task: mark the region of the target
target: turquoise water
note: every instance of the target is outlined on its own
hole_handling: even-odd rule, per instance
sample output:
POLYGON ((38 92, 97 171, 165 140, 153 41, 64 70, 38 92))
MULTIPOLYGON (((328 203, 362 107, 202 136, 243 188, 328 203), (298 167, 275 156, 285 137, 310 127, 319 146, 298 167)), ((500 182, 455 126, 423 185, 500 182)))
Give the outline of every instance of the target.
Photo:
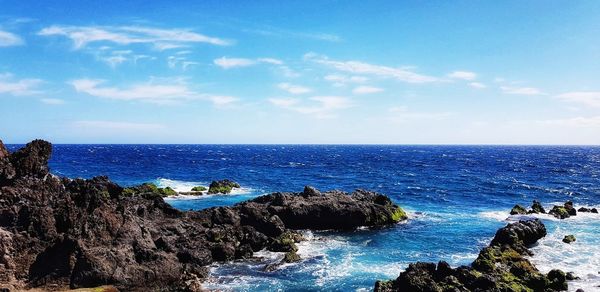
MULTIPOLYGON (((260 252, 256 261, 233 262, 211 266, 212 276, 205 287, 238 291, 313 290, 342 291, 371 290, 376 279, 395 278, 409 262, 446 260, 453 266, 470 263, 481 248, 489 242, 498 228, 519 217, 508 216, 509 209, 516 203, 529 206, 533 199, 541 200, 548 210, 552 204, 572 200, 577 205, 600 207, 600 147, 502 146, 338 146, 256 145, 56 145, 50 165, 54 173, 74 177, 88 177, 105 174, 121 184, 130 185, 150 181, 185 192, 195 185, 207 185, 211 180, 229 178, 239 182, 243 188, 228 196, 181 197, 167 200, 174 206, 183 210, 229 205, 273 191, 301 191, 304 185, 312 185, 322 190, 339 189, 347 191, 362 188, 385 193, 409 212, 410 218, 408 222, 380 230, 358 230, 350 233, 328 232, 305 232, 309 240, 300 244, 301 262, 284 266, 273 272, 263 272, 264 265, 280 259, 281 254, 260 252)), ((532 260, 543 272, 555 267, 574 272, 583 279, 571 283, 572 291, 579 287, 592 292, 600 283, 600 259, 600 219, 599 215, 581 214, 576 217, 560 221, 541 215, 550 233, 534 247, 532 260), (574 234, 578 240, 569 246, 560 241, 565 234, 574 234)))

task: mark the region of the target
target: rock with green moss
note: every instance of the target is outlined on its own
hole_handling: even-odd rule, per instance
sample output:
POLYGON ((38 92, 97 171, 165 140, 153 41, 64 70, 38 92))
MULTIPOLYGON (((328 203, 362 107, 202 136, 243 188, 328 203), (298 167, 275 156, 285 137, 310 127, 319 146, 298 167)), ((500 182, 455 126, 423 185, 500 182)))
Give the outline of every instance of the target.
POLYGON ((154 196, 166 197, 179 195, 178 193, 170 187, 160 188, 152 183, 144 183, 137 186, 125 188, 122 190, 121 195, 126 197, 137 196, 151 197, 154 196))
POLYGON ((225 180, 214 181, 213 180, 209 186, 208 193, 211 194, 229 194, 235 188, 240 188, 239 184, 233 181, 227 179, 223 179, 225 180))
POLYGON ((566 276, 559 270, 552 271, 547 275, 540 273, 527 258, 530 254, 527 247, 546 235, 546 228, 539 219, 533 219, 510 224, 498 230, 490 245, 482 250, 476 260, 469 266, 451 268, 446 262, 439 262, 438 264, 421 262, 409 264, 408 268, 395 280, 381 281, 375 283, 375 292, 394 291, 412 291, 416 292, 435 291, 443 292, 448 291, 508 291, 515 292, 554 291, 562 291, 567 289, 566 276))
POLYGON ((562 241, 565 243, 569 243, 569 244, 576 241, 576 239, 574 235, 566 235, 563 239, 562 241))
POLYGON ((511 209, 510 213, 511 215, 515 215, 522 214, 522 215, 527 214, 527 210, 523 207, 522 206, 517 204, 511 209))
POLYGON ((192 188, 191 191, 194 192, 203 192, 207 190, 207 188, 203 186, 196 186, 192 188))
POLYGON ((563 219, 568 218, 571 216, 567 210, 564 206, 557 206, 555 205, 549 212, 549 214, 559 219, 563 219))
POLYGON ((545 210, 539 201, 535 200, 534 199, 531 209, 531 213, 538 213, 545 214, 546 212, 545 210))
POLYGON ((297 262, 301 260, 301 258, 296 252, 292 251, 285 253, 284 257, 281 262, 284 263, 292 263, 297 262))

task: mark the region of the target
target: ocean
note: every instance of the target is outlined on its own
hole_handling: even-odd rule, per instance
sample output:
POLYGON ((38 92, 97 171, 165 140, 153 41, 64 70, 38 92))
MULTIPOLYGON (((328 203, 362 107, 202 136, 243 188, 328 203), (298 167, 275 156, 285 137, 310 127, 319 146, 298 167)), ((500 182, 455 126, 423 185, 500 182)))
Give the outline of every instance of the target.
MULTIPOLYGON (((170 198, 166 201, 181 210, 196 210, 217 206, 226 206, 264 194, 279 191, 300 192, 306 184, 322 190, 337 189, 347 191, 362 188, 387 194, 408 212, 410 219, 404 223, 378 230, 363 229, 351 232, 304 232, 308 240, 299 244, 302 262, 287 264, 272 273, 262 270, 267 263, 278 260, 279 254, 259 251, 261 259, 211 265, 211 278, 205 284, 205 288, 238 291, 318 291, 370 291, 377 279, 394 279, 410 262, 447 260, 452 266, 468 264, 475 259, 480 249, 488 244, 497 229, 520 217, 508 215, 510 210, 517 203, 528 207, 534 199, 541 201, 546 209, 571 199, 577 206, 600 207, 600 147, 566 146, 432 146, 342 145, 55 145, 50 165, 52 173, 63 176, 88 178, 98 175, 107 175, 114 181, 126 186, 152 181, 161 187, 170 186, 179 191, 188 191, 195 185, 208 185, 210 181, 227 178, 239 182, 243 187, 230 195, 170 198)), ((539 215, 548 228, 548 235, 532 248, 532 261, 543 273, 555 268, 573 272, 582 279, 570 282, 570 290, 600 291, 600 214, 581 214, 561 221, 546 215, 539 215), (565 234, 574 234, 578 241, 567 245, 561 241, 565 234)), ((22 145, 7 145, 12 152, 22 145)))

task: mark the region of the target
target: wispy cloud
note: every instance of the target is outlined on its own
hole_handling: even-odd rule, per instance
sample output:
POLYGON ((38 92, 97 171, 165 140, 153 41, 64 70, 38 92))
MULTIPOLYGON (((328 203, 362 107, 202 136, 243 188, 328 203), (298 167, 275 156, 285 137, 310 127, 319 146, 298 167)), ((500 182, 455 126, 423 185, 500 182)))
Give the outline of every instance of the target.
POLYGON ((8 73, 0 73, 0 94, 7 94, 15 96, 34 95, 42 92, 38 89, 39 85, 43 83, 42 79, 16 79, 12 74, 8 73))
POLYGON ((402 67, 398 68, 371 64, 359 61, 342 61, 332 60, 325 56, 314 54, 316 53, 309 53, 304 56, 305 60, 311 61, 330 67, 339 71, 347 72, 356 74, 371 75, 386 78, 390 78, 409 83, 427 83, 439 81, 439 79, 435 77, 424 75, 411 71, 411 69, 407 67, 402 67))
POLYGON ((269 36, 283 38, 299 38, 313 40, 332 42, 339 42, 343 39, 339 36, 334 34, 317 32, 301 32, 271 27, 263 27, 261 28, 247 28, 242 31, 246 32, 265 36, 269 36))
POLYGON ((354 88, 352 92, 355 94, 370 94, 382 92, 384 91, 384 89, 376 87, 368 86, 359 86, 355 88, 354 88))
POLYGON ((313 115, 318 118, 331 118, 335 117, 335 111, 351 107, 354 105, 352 103, 348 98, 340 96, 315 96, 308 99, 309 106, 307 102, 297 98, 275 98, 269 99, 269 102, 275 106, 303 114, 309 115, 313 115))
POLYGON ((91 43, 100 42, 108 42, 121 45, 140 44, 150 44, 159 50, 178 48, 195 43, 205 43, 222 46, 231 45, 230 41, 221 38, 211 37, 185 29, 165 29, 149 27, 133 26, 68 26, 55 25, 41 29, 37 34, 43 36, 65 36, 73 41, 75 49, 79 49, 84 47, 91 43))
POLYGON ((40 99, 40 101, 45 104, 52 105, 60 105, 65 104, 65 101, 61 99, 51 98, 44 98, 40 99))
POLYGON ((1 30, 0 31, 0 47, 6 47, 22 45, 24 44, 24 41, 17 35, 13 33, 1 30))
POLYGON ((477 74, 473 72, 465 71, 455 71, 447 75, 449 77, 453 79, 459 79, 469 81, 475 80, 477 78, 477 74))
POLYGON ((76 91, 97 97, 110 99, 130 101, 138 101, 162 104, 173 104, 196 99, 202 99, 211 101, 217 106, 221 106, 237 101, 232 97, 215 96, 196 92, 189 87, 187 83, 180 79, 170 80, 151 80, 150 82, 135 84, 128 87, 122 88, 104 85, 107 81, 94 79, 80 79, 70 82, 76 91))
POLYGON ((214 64, 224 69, 228 69, 242 67, 246 67, 262 63, 277 65, 282 65, 283 61, 277 59, 271 58, 259 58, 255 59, 239 58, 235 58, 221 57, 213 61, 214 64))
POLYGON ((477 89, 482 89, 488 87, 484 84, 479 82, 473 82, 469 83, 469 86, 477 89))
POLYGON ((331 82, 333 86, 340 87, 346 86, 347 84, 352 83, 361 83, 365 82, 369 79, 363 76, 349 76, 338 74, 329 74, 324 77, 325 80, 331 82))
POLYGON ((595 116, 591 117, 578 117, 563 119, 546 120, 538 121, 538 123, 549 125, 562 126, 574 127, 591 128, 600 128, 600 116, 595 116))
POLYGON ((308 93, 312 91, 310 88, 298 85, 296 85, 288 83, 279 83, 278 85, 278 89, 279 88, 288 92, 288 93, 295 94, 303 94, 308 93))
POLYGON ((122 122, 114 121, 92 120, 73 121, 73 126, 80 129, 85 130, 95 129, 96 130, 100 129, 101 130, 128 131, 149 131, 161 130, 166 128, 163 124, 148 123, 144 123, 122 122))
POLYGON ((409 110, 409 108, 404 106, 396 106, 398 107, 393 107, 388 110, 389 114, 387 119, 392 122, 397 122, 401 123, 413 120, 425 119, 426 120, 442 120, 447 118, 455 114, 451 112, 421 112, 409 110))
POLYGON ((541 95, 546 94, 540 90, 540 89, 532 87, 517 87, 505 86, 501 86, 500 88, 504 93, 514 95, 541 95))
POLYGON ((582 91, 578 92, 570 92, 558 95, 557 98, 563 101, 569 102, 578 103, 594 107, 600 107, 600 91, 582 91))

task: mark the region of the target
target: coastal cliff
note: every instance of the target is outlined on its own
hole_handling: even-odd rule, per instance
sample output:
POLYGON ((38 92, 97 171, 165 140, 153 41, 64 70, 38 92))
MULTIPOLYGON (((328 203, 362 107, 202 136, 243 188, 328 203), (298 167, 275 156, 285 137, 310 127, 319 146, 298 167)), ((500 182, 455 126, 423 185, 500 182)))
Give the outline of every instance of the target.
POLYGON ((112 285, 122 290, 199 291, 208 271, 206 266, 216 261, 250 258, 254 252, 264 249, 285 252, 288 259, 297 259, 295 243, 302 238, 294 231, 300 229, 333 230, 349 230, 363 226, 376 227, 389 225, 407 219, 406 214, 385 195, 359 190, 350 194, 338 191, 322 192, 307 186, 302 193, 276 193, 259 197, 230 207, 220 207, 197 211, 182 212, 165 203, 161 194, 145 188, 135 188, 126 192, 122 187, 101 176, 86 180, 56 177, 49 172, 48 163, 52 150, 51 144, 41 140, 35 140, 16 152, 10 154, 0 140, 0 287, 12 290, 38 288, 51 290, 112 285))

